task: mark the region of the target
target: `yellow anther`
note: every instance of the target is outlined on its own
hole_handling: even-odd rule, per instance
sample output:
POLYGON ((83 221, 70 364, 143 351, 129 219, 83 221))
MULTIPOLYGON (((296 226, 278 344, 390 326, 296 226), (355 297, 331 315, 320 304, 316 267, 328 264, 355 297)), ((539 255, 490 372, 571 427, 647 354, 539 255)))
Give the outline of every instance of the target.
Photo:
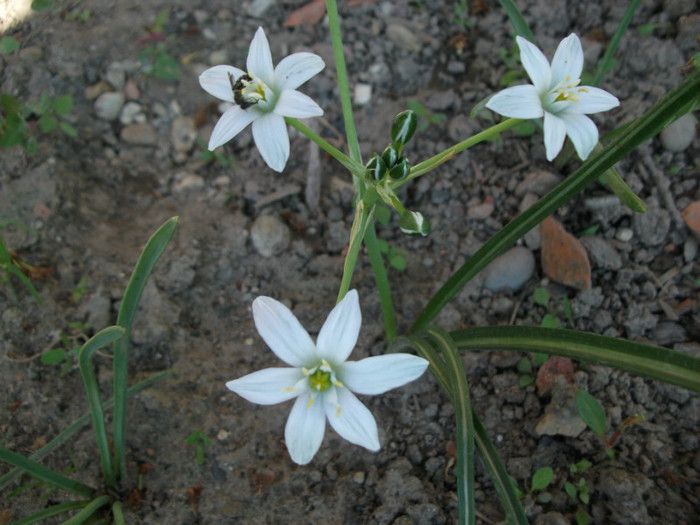
POLYGON ((307 409, 311 407, 314 404, 315 400, 313 397, 311 397, 306 407, 307 409))

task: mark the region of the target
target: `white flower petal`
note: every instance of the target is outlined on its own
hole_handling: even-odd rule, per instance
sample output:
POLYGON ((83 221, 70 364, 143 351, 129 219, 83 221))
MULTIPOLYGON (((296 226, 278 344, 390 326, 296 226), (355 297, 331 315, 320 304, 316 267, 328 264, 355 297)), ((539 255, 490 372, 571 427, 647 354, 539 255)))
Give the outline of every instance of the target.
POLYGON ((380 447, 376 422, 370 411, 346 388, 336 388, 326 394, 324 402, 326 415, 331 425, 338 434, 349 442, 366 448, 372 451, 378 451, 380 447))
POLYGON ((566 128, 566 132, 573 144, 580 158, 585 160, 598 142, 598 131, 594 122, 588 117, 582 114, 564 113, 558 116, 564 121, 566 128))
POLYGON ((490 98, 486 105, 490 109, 495 112, 508 117, 525 119, 538 118, 543 116, 543 110, 537 90, 533 85, 520 85, 504 89, 490 98))
POLYGON ((290 148, 289 137, 284 119, 281 115, 274 113, 267 113, 254 121, 252 129, 255 142, 258 149, 262 157, 270 168, 278 172, 282 172, 289 156, 290 148))
POLYGON ((585 86, 578 92, 578 101, 567 108, 566 112, 586 114, 596 113, 609 110, 620 105, 619 100, 614 96, 606 91, 599 88, 589 86, 585 86))
POLYGON ((308 96, 296 90, 287 89, 282 91, 275 106, 274 112, 280 115, 295 118, 306 118, 323 115, 323 110, 308 96))
POLYGON ((358 394, 377 395, 406 384, 420 377, 429 365, 428 361, 420 357, 402 353, 375 356, 356 361, 349 361, 344 363, 339 370, 338 379, 351 391, 358 394))
POLYGON ((233 103, 234 101, 230 75, 236 80, 245 73, 241 70, 232 66, 224 65, 218 65, 204 71, 199 77, 200 86, 206 91, 212 95, 222 100, 233 103))
POLYGON ((222 114, 213 131, 207 148, 212 151, 232 139, 258 116, 257 112, 249 110, 243 110, 238 106, 233 106, 222 114))
POLYGON ((292 460, 299 465, 304 465, 310 462, 322 443, 325 430, 325 419, 323 396, 317 396, 311 404, 311 395, 307 393, 299 396, 294 404, 287 421, 285 429, 285 441, 292 460))
POLYGON ((272 86, 274 82, 274 75, 273 64, 269 44, 263 29, 259 27, 250 45, 247 60, 247 67, 248 73, 261 79, 266 84, 272 86))
POLYGON ((332 364, 338 365, 347 359, 356 344, 361 324, 361 314, 358 295, 356 290, 350 290, 339 304, 335 306, 328 316, 318 335, 317 346, 319 356, 326 359, 332 364))
POLYGON ((288 56, 280 61, 274 70, 274 80, 276 88, 280 91, 287 89, 295 89, 324 69, 325 63, 321 57, 312 53, 304 52, 299 52, 288 56))
POLYGON ((582 47, 579 39, 577 35, 573 33, 561 41, 554 55, 551 66, 551 85, 555 86, 564 81, 568 82, 575 81, 580 78, 583 67, 584 57, 582 47))
POLYGON ((542 93, 548 90, 551 86, 551 74, 549 62, 539 48, 523 37, 517 35, 516 41, 520 50, 520 58, 523 65, 538 93, 542 93))
POLYGON ((255 299, 252 306, 253 314, 256 327, 261 336, 273 352, 283 361, 294 367, 300 367, 305 366, 317 359, 314 343, 297 319, 285 305, 271 298, 262 296, 255 299))
POLYGON ((544 140, 546 151, 546 156, 548 161, 553 160, 559 153, 566 137, 567 128, 565 122, 557 116, 549 112, 545 112, 544 117, 544 140))
POLYGON ((300 368, 266 368, 252 373, 235 380, 230 381, 226 383, 226 387, 252 403, 267 405, 276 404, 293 398, 300 394, 299 387, 295 387, 299 381, 305 378, 300 368))

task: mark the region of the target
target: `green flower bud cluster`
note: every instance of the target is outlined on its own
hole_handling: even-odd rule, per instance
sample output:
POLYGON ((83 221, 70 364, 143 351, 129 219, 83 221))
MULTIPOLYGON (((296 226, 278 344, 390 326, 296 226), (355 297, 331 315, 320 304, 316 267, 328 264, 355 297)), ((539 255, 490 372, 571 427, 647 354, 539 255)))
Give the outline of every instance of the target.
POLYGON ((412 138, 416 130, 417 124, 417 118, 415 114, 412 110, 407 110, 398 114, 393 121, 391 131, 391 138, 392 142, 386 147, 381 156, 374 154, 370 159, 366 165, 368 179, 375 182, 383 180, 387 175, 394 180, 403 180, 408 176, 410 169, 408 161, 402 154, 404 145, 412 138))

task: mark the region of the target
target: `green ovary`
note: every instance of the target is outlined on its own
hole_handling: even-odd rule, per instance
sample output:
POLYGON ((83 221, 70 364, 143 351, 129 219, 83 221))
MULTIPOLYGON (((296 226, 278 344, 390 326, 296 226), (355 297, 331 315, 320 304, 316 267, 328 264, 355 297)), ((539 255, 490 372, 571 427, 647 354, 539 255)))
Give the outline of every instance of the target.
POLYGON ((320 368, 308 376, 308 378, 311 389, 316 390, 320 392, 327 390, 331 386, 332 382, 331 377, 331 373, 323 370, 320 368))

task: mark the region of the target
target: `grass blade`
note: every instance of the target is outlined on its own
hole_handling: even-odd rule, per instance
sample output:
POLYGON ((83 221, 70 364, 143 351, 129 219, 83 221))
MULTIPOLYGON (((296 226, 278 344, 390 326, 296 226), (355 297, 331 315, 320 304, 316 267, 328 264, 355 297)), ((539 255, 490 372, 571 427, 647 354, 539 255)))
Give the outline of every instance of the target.
POLYGON ((525 38, 534 44, 538 43, 520 11, 512 0, 499 0, 500 4, 505 11, 513 28, 516 35, 519 35, 525 38))
POLYGON ((83 523, 89 519, 102 507, 108 504, 111 500, 111 496, 105 494, 94 499, 88 504, 78 513, 71 518, 65 521, 62 525, 78 525, 83 523))
POLYGON ((615 62, 613 56, 619 46, 620 42, 626 31, 640 3, 640 0, 632 0, 625 12, 610 42, 602 59, 598 62, 595 75, 592 81, 592 86, 598 86, 605 74, 613 69, 615 62))
POLYGON ((690 389, 694 391, 700 391, 700 359, 666 348, 578 331, 552 328, 513 326, 498 326, 494 327, 478 327, 452 332, 451 334, 458 348, 474 350, 494 349, 535 352, 556 355, 613 367, 690 389))
POLYGON ((128 284, 120 308, 116 325, 123 327, 126 335, 115 344, 114 355, 114 419, 113 423, 114 457, 114 470, 116 479, 119 483, 125 474, 126 457, 125 452, 126 398, 128 367, 128 353, 131 328, 138 304, 149 277, 157 261, 167 246, 173 235, 178 224, 178 217, 173 217, 164 223, 151 237, 143 250, 128 284))
POLYGON ((12 523, 12 525, 30 525, 60 514, 73 510, 81 509, 91 502, 88 500, 81 501, 76 501, 66 502, 49 507, 12 523))
POLYGON ((109 445, 104 416, 103 406, 100 397, 99 388, 92 365, 92 358, 97 350, 123 337, 125 333, 124 328, 117 326, 110 326, 97 333, 84 344, 79 352, 79 366, 85 387, 91 414, 103 471, 107 487, 116 489, 116 481, 112 464, 109 445))
POLYGON ((25 471, 37 480, 40 480, 62 489, 70 491, 84 497, 91 497, 96 490, 82 483, 67 477, 21 455, 13 452, 3 447, 0 447, 0 460, 4 461, 25 471))

